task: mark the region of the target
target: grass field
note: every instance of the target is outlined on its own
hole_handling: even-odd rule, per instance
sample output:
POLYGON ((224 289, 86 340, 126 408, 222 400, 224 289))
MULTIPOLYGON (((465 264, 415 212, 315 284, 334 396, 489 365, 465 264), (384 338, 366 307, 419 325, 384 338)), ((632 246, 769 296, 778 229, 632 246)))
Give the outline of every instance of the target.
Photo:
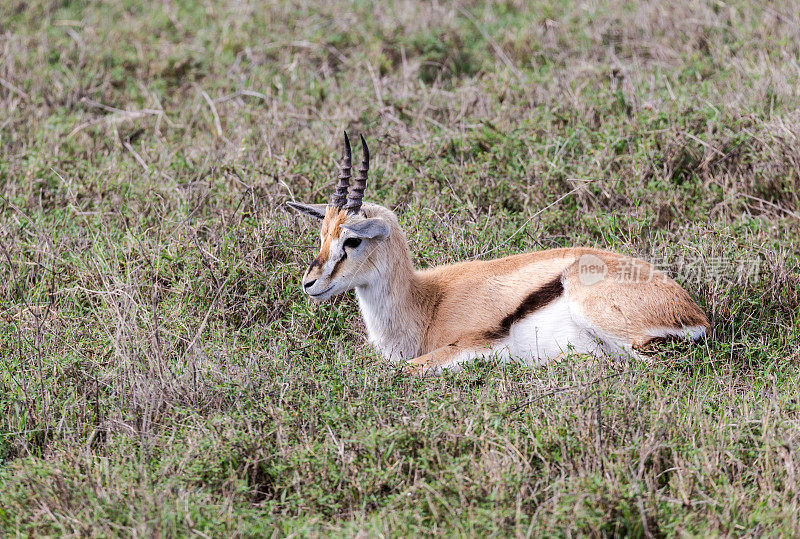
POLYGON ((182 536, 479 534, 640 536, 800 534, 800 7, 795 1, 576 2, 248 1, 173 2, 7 0, 0 7, 0 535, 182 536), (373 164, 367 199, 396 209, 418 267, 560 246, 589 245, 645 258, 667 269, 712 318, 714 334, 701 346, 661 348, 650 365, 574 357, 536 368, 482 361, 454 374, 422 379, 407 376, 369 347, 352 293, 327 304, 312 305, 301 291, 300 279, 318 244, 316 226, 285 210, 284 201, 326 202, 331 192, 344 128, 371 141, 373 164))

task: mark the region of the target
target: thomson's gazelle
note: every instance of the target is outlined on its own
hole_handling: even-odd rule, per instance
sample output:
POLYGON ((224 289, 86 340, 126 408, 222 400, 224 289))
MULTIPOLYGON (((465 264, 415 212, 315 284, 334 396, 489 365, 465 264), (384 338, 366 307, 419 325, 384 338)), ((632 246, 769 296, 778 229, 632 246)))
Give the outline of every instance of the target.
POLYGON ((625 357, 651 341, 667 338, 698 340, 710 327, 705 314, 677 283, 646 262, 607 251, 581 247, 544 250, 492 260, 465 262, 418 271, 413 267, 406 238, 393 212, 379 205, 362 202, 369 166, 368 148, 362 136, 363 160, 351 186, 351 146, 345 133, 344 155, 338 182, 330 204, 287 203, 292 208, 321 221, 321 249, 303 276, 304 291, 319 302, 354 288, 371 342, 389 359, 409 361, 411 368, 435 372, 480 356, 495 355, 506 358, 540 363, 569 351, 625 357))

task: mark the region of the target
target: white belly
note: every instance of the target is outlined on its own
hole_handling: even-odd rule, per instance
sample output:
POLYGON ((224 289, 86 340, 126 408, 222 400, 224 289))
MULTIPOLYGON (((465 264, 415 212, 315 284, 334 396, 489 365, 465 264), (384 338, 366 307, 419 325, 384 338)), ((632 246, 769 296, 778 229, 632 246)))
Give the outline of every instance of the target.
POLYGON ((574 309, 567 298, 562 296, 552 303, 520 320, 511 326, 508 337, 493 348, 509 359, 534 364, 540 364, 566 353, 591 354, 601 351, 601 347, 593 331, 583 321, 573 316, 574 309))
POLYGON ((477 357, 497 358, 506 361, 516 361, 531 365, 539 365, 565 354, 603 354, 604 348, 595 333, 569 300, 562 296, 550 304, 513 324, 507 337, 487 348, 476 350, 463 350, 448 363, 434 370, 438 372, 442 369, 458 370, 463 363, 477 357))

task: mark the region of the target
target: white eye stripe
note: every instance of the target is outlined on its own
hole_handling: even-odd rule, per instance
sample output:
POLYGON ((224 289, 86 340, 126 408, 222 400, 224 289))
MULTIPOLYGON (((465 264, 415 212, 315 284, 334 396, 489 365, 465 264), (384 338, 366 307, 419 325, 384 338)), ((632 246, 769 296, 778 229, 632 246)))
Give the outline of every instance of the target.
POLYGON ((341 266, 341 265, 347 257, 345 252, 343 252, 339 259, 334 263, 329 276, 331 279, 335 278, 341 266))

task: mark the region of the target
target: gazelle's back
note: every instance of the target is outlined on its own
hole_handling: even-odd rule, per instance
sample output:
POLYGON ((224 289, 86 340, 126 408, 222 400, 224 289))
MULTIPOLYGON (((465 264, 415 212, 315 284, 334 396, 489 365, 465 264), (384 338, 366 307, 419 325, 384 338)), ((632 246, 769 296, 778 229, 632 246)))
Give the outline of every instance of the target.
POLYGON ((421 271, 417 274, 425 288, 435 299, 430 328, 423 341, 423 354, 454 341, 453 335, 483 335, 506 345, 509 337, 525 340, 519 331, 521 325, 532 326, 540 343, 546 333, 562 333, 565 341, 575 348, 587 341, 622 341, 623 349, 631 349, 647 344, 652 338, 698 336, 709 326, 706 317, 677 283, 645 261, 594 248, 560 248, 533 252, 492 260, 468 261, 421 271))

